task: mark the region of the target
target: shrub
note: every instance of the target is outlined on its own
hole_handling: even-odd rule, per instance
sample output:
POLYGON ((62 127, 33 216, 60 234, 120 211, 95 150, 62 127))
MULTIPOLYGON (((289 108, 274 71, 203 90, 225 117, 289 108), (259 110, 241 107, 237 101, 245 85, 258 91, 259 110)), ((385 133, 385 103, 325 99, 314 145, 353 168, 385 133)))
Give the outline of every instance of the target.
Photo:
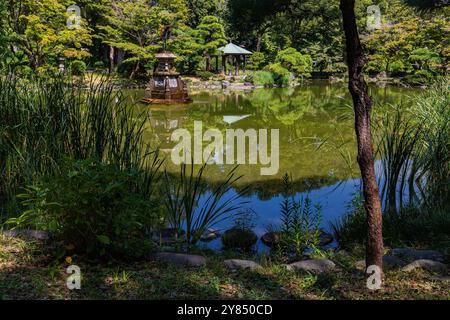
POLYGON ((250 58, 249 62, 250 62, 247 67, 250 70, 260 70, 266 63, 266 57, 264 53, 260 52, 254 52, 250 58))
POLYGON ((275 63, 267 66, 266 69, 271 72, 275 83, 279 86, 287 86, 289 83, 291 78, 291 74, 288 69, 284 68, 280 63, 275 63))
POLYGON ((303 55, 294 48, 288 48, 283 50, 278 53, 276 57, 275 62, 280 64, 283 67, 292 72, 297 76, 310 76, 310 74, 313 70, 313 62, 311 56, 307 55, 303 55))
POLYGON ((146 233, 146 228, 155 226, 158 220, 155 203, 150 200, 149 195, 141 192, 141 185, 147 183, 145 175, 137 170, 122 170, 116 165, 104 164, 94 160, 74 161, 70 160, 62 167, 61 174, 50 177, 28 188, 26 193, 21 196, 24 205, 27 209, 20 217, 11 219, 7 223, 21 226, 28 225, 33 225, 49 231, 66 246, 73 247, 76 253, 86 253, 91 256, 110 256, 124 258, 140 258, 150 253, 153 246, 146 233))
POLYGON ((383 56, 379 54, 373 54, 368 56, 369 60, 368 61, 364 67, 364 71, 371 74, 376 73, 387 70, 386 69, 386 64, 383 56))
POLYGON ((0 181, 0 211, 11 216, 17 213, 18 208, 13 209, 8 205, 17 203, 15 197, 25 187, 33 184, 43 176, 52 176, 60 171, 59 167, 66 158, 77 159, 97 159, 105 163, 113 163, 125 169, 140 168, 146 171, 146 167, 154 163, 152 155, 146 157, 147 148, 146 141, 143 136, 147 117, 144 113, 137 114, 123 97, 120 91, 113 90, 113 84, 97 78, 93 78, 89 90, 85 90, 69 79, 63 78, 41 79, 33 78, 29 81, 23 81, 12 75, 8 77, 0 77, 0 171, 2 175, 0 181))
POLYGON ((365 243, 366 239, 367 230, 366 221, 366 216, 363 204, 363 200, 362 195, 358 194, 353 197, 351 202, 348 207, 348 212, 345 214, 338 220, 334 223, 331 224, 331 229, 332 227, 334 237, 342 248, 350 249, 355 244, 360 244, 365 243))
POLYGON ((94 68, 98 70, 101 70, 105 68, 105 65, 103 61, 96 61, 94 64, 94 68))
POLYGON ((273 76, 271 72, 265 71, 256 71, 255 73, 254 71, 253 78, 251 79, 247 79, 252 82, 253 82, 254 85, 256 85, 268 87, 273 86, 275 82, 273 76))
POLYGON ((202 79, 200 80, 206 81, 212 78, 215 74, 211 72, 207 71, 198 71, 197 70, 196 75, 202 79))
POLYGON ((17 66, 15 72, 20 76, 24 78, 31 76, 33 73, 33 69, 28 66, 22 65, 21 66, 17 66))
POLYGON ((73 75, 82 75, 87 69, 85 62, 78 60, 74 60, 71 64, 71 70, 73 75))
MULTIPOLYGON (((314 205, 309 197, 298 200, 293 197, 285 197, 281 205, 281 217, 282 225, 280 231, 280 241, 277 250, 284 254, 289 255, 293 252, 297 257, 301 257, 305 251, 311 249, 315 251, 319 251, 320 238, 321 232, 320 228, 321 218, 321 209, 320 205, 314 205)), ((291 178, 286 174, 283 178, 283 183, 286 194, 292 194, 292 187, 291 178)))
MULTIPOLYGON (((32 79, 35 81, 23 81, 12 75, 0 78, 0 116, 0 170, 3 174, 0 180, 0 213, 8 213, 4 218, 17 217, 9 220, 10 224, 15 227, 34 227, 51 230, 64 242, 73 241, 73 238, 65 239, 67 233, 59 228, 59 224, 67 220, 53 218, 66 213, 61 209, 70 208, 70 214, 89 215, 89 209, 84 213, 76 210, 95 208, 95 201, 113 190, 105 189, 109 182, 110 187, 121 187, 129 193, 116 196, 126 202, 133 198, 149 201, 154 189, 155 176, 160 165, 157 153, 150 153, 143 137, 145 124, 148 118, 143 114, 137 114, 129 106, 118 91, 113 91, 113 85, 102 80, 91 79, 90 90, 84 90, 66 78, 32 79), (23 192, 26 187, 28 191, 22 196, 28 209, 24 212, 17 195, 23 192), (80 179, 78 191, 70 179, 80 179)), ((99 231, 97 240, 89 250, 92 255, 122 254, 127 255, 138 255, 139 248, 128 250, 119 246, 131 247, 133 243, 138 243, 142 240, 129 229, 131 239, 115 241, 111 230, 99 231), (101 250, 97 241, 111 242, 101 250)), ((90 229, 84 230, 82 224, 78 232, 88 234, 95 231, 90 229)), ((128 209, 116 207, 110 210, 114 217, 118 209, 128 209)), ((107 219, 105 212, 98 219, 107 219)), ((102 213, 101 208, 106 206, 105 202, 98 207, 102 213)), ((80 245, 78 249, 84 251, 88 250, 80 245)), ((129 209, 141 213, 136 207, 129 209)), ((96 211, 92 219, 99 215, 96 211)), ((95 239, 91 234, 88 239, 95 239)), ((124 220, 123 215, 117 218, 124 220)), ((119 239, 123 236, 118 234, 119 239)))
POLYGON ((411 63, 419 65, 420 70, 424 70, 433 71, 437 70, 441 63, 442 62, 439 54, 426 48, 417 48, 412 51, 408 59, 411 63))
POLYGON ((408 72, 412 67, 410 64, 404 61, 400 60, 396 60, 396 61, 391 62, 389 67, 389 71, 396 73, 408 72))
POLYGON ((429 84, 435 79, 434 75, 431 71, 425 70, 419 70, 414 73, 414 74, 406 76, 405 79, 406 82, 414 86, 425 85, 429 84))

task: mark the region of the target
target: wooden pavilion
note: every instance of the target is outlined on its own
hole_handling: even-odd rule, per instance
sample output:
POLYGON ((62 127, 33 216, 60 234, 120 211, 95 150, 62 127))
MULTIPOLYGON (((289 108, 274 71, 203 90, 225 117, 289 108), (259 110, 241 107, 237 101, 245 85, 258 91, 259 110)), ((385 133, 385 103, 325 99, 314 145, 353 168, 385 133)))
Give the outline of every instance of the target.
MULTIPOLYGON (((239 69, 241 64, 243 64, 243 70, 246 71, 247 57, 253 54, 253 53, 249 51, 230 42, 229 44, 218 49, 218 51, 222 53, 222 72, 227 75, 227 62, 235 66, 235 75, 239 75, 239 69)), ((216 70, 219 71, 219 56, 216 56, 216 70)))

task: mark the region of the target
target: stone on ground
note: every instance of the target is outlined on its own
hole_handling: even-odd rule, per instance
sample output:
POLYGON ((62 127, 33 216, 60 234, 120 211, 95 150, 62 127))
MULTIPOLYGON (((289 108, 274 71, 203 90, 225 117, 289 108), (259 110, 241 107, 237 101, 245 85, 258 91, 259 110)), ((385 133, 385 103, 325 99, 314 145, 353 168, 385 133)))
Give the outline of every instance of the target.
POLYGON ((406 264, 406 262, 399 258, 395 256, 391 255, 387 255, 383 256, 383 265, 385 265, 394 268, 401 268, 405 266, 406 264))
POLYGON ((449 282, 450 282, 450 276, 433 276, 431 279, 436 281, 449 282))
POLYGON ((152 232, 152 240, 156 242, 160 242, 160 241, 164 244, 168 244, 175 243, 177 240, 177 236, 178 238, 179 239, 184 239, 187 233, 183 230, 179 230, 177 235, 177 230, 174 228, 165 228, 160 230, 152 232))
POLYGON ((222 242, 225 247, 231 249, 240 249, 246 251, 251 249, 256 243, 258 239, 256 234, 250 229, 233 228, 224 232, 222 236, 222 242))
POLYGON ((200 241, 205 242, 209 242, 216 239, 220 237, 220 232, 217 230, 213 229, 209 229, 201 236, 200 241))
POLYGON ((335 263, 330 260, 326 259, 313 259, 309 260, 304 260, 289 264, 287 267, 290 270, 298 270, 310 272, 315 273, 320 273, 332 270, 336 267, 335 263))
POLYGON ((50 234, 46 231, 36 230, 6 230, 1 232, 4 236, 11 237, 15 237, 13 238, 20 237, 33 239, 42 240, 47 240, 50 238, 50 234))
POLYGON ((277 246, 281 241, 281 232, 273 231, 265 233, 261 238, 261 241, 267 246, 271 248, 273 248, 277 246))
POLYGON ((433 250, 419 250, 408 248, 395 248, 391 250, 390 254, 396 256, 402 256, 408 259, 413 260, 425 259, 430 260, 438 261, 442 262, 443 260, 443 256, 440 252, 433 250))
POLYGON ((319 246, 326 246, 330 244, 334 241, 334 239, 332 235, 323 230, 320 230, 319 241, 319 246))
POLYGON ((155 256, 160 260, 169 263, 177 265, 189 266, 196 267, 200 267, 206 265, 206 258, 202 256, 196 255, 185 254, 177 253, 161 252, 163 253, 159 253, 155 256))
POLYGON ((225 266, 229 269, 233 271, 242 270, 249 270, 253 271, 257 269, 262 268, 259 264, 253 261, 248 260, 230 259, 224 261, 225 266))
POLYGON ((402 271, 409 272, 410 272, 416 269, 423 269, 434 272, 438 272, 445 273, 447 269, 446 265, 440 262, 427 259, 418 259, 420 260, 416 260, 402 268, 402 271))
MULTIPOLYGON (((406 264, 404 261, 399 258, 395 256, 390 255, 386 255, 384 256, 383 257, 383 266, 385 267, 394 269, 395 268, 401 268, 405 266, 406 264)), ((365 260, 360 260, 355 263, 355 267, 359 270, 363 270, 363 272, 366 268, 366 264, 365 260)))

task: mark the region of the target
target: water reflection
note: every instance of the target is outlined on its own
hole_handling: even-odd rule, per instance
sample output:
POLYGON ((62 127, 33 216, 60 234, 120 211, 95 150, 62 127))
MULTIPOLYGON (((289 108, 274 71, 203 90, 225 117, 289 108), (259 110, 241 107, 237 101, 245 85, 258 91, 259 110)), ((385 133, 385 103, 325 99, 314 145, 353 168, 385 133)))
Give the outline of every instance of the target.
MULTIPOLYGON (((241 165, 237 171, 244 176, 238 183, 238 188, 250 185, 250 191, 248 195, 249 204, 259 215, 256 232, 261 235, 269 224, 278 224, 279 210, 283 188, 281 178, 286 172, 292 175, 294 190, 299 196, 309 193, 314 202, 321 202, 323 209, 324 228, 345 211, 346 205, 359 185, 359 172, 356 162, 356 150, 353 127, 353 114, 350 98, 345 85, 331 85, 327 83, 315 83, 306 87, 282 89, 261 89, 248 92, 201 92, 192 94, 194 101, 191 105, 175 106, 141 106, 142 110, 150 113, 148 140, 153 144, 159 146, 163 152, 169 155, 174 145, 170 140, 171 134, 175 129, 184 128, 193 133, 194 121, 203 121, 204 132, 209 128, 216 128, 223 132, 227 129, 280 129, 280 168, 278 174, 273 176, 261 176, 260 165, 241 165)), ((407 103, 414 90, 394 87, 370 88, 376 104, 375 108, 394 103, 407 103)), ((204 175, 211 185, 223 179, 232 166, 212 164, 204 175)), ((180 168, 167 161, 168 170, 176 173, 180 168)), ((138 100, 143 92, 134 92, 138 100)))

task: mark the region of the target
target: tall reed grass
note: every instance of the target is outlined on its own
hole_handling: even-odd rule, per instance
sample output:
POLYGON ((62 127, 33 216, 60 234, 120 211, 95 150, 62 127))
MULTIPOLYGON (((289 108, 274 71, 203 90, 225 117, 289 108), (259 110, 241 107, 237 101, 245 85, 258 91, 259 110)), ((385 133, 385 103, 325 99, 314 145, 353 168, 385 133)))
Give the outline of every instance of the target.
MULTIPOLYGON (((410 105, 387 106, 375 115, 376 123, 374 135, 378 156, 381 160, 382 164, 379 176, 380 190, 384 208, 383 225, 383 232, 386 244, 423 244, 434 246, 441 244, 449 247, 450 241, 450 80, 445 80, 435 84, 426 91, 412 99, 410 105)), ((332 226, 336 238, 343 247, 353 244, 365 242, 367 226, 362 208, 363 198, 356 196, 347 214, 332 226)))
POLYGON ((395 212, 405 206, 426 206, 430 208, 448 208, 450 193, 450 98, 449 81, 443 81, 435 84, 432 88, 415 98, 410 107, 400 106, 390 106, 379 116, 376 131, 377 149, 382 162, 383 171, 381 176, 382 186, 381 190, 386 209, 391 212, 395 212), (405 196, 409 196, 406 202, 405 196))
POLYGON ((142 169, 142 192, 149 193, 152 181, 160 164, 157 154, 152 152, 143 139, 145 126, 147 119, 145 114, 136 115, 126 103, 125 98, 120 91, 115 91, 107 79, 91 79, 88 88, 63 77, 43 80, 38 78, 24 80, 12 75, 0 76, 0 208, 3 217, 13 214, 17 207, 16 196, 24 186, 30 185, 40 177, 57 173, 64 158, 77 160, 90 159, 117 165, 120 169, 142 169))
POLYGON ((167 218, 170 225, 176 230, 186 229, 186 238, 188 247, 196 244, 207 230, 215 225, 236 215, 239 208, 247 202, 240 198, 248 191, 247 187, 235 193, 231 192, 235 184, 243 176, 236 174, 237 166, 233 169, 224 177, 224 181, 217 184, 208 186, 203 178, 207 165, 205 162, 195 173, 194 165, 190 165, 182 164, 178 177, 173 177, 165 170, 164 177, 165 204, 168 214, 167 218))

